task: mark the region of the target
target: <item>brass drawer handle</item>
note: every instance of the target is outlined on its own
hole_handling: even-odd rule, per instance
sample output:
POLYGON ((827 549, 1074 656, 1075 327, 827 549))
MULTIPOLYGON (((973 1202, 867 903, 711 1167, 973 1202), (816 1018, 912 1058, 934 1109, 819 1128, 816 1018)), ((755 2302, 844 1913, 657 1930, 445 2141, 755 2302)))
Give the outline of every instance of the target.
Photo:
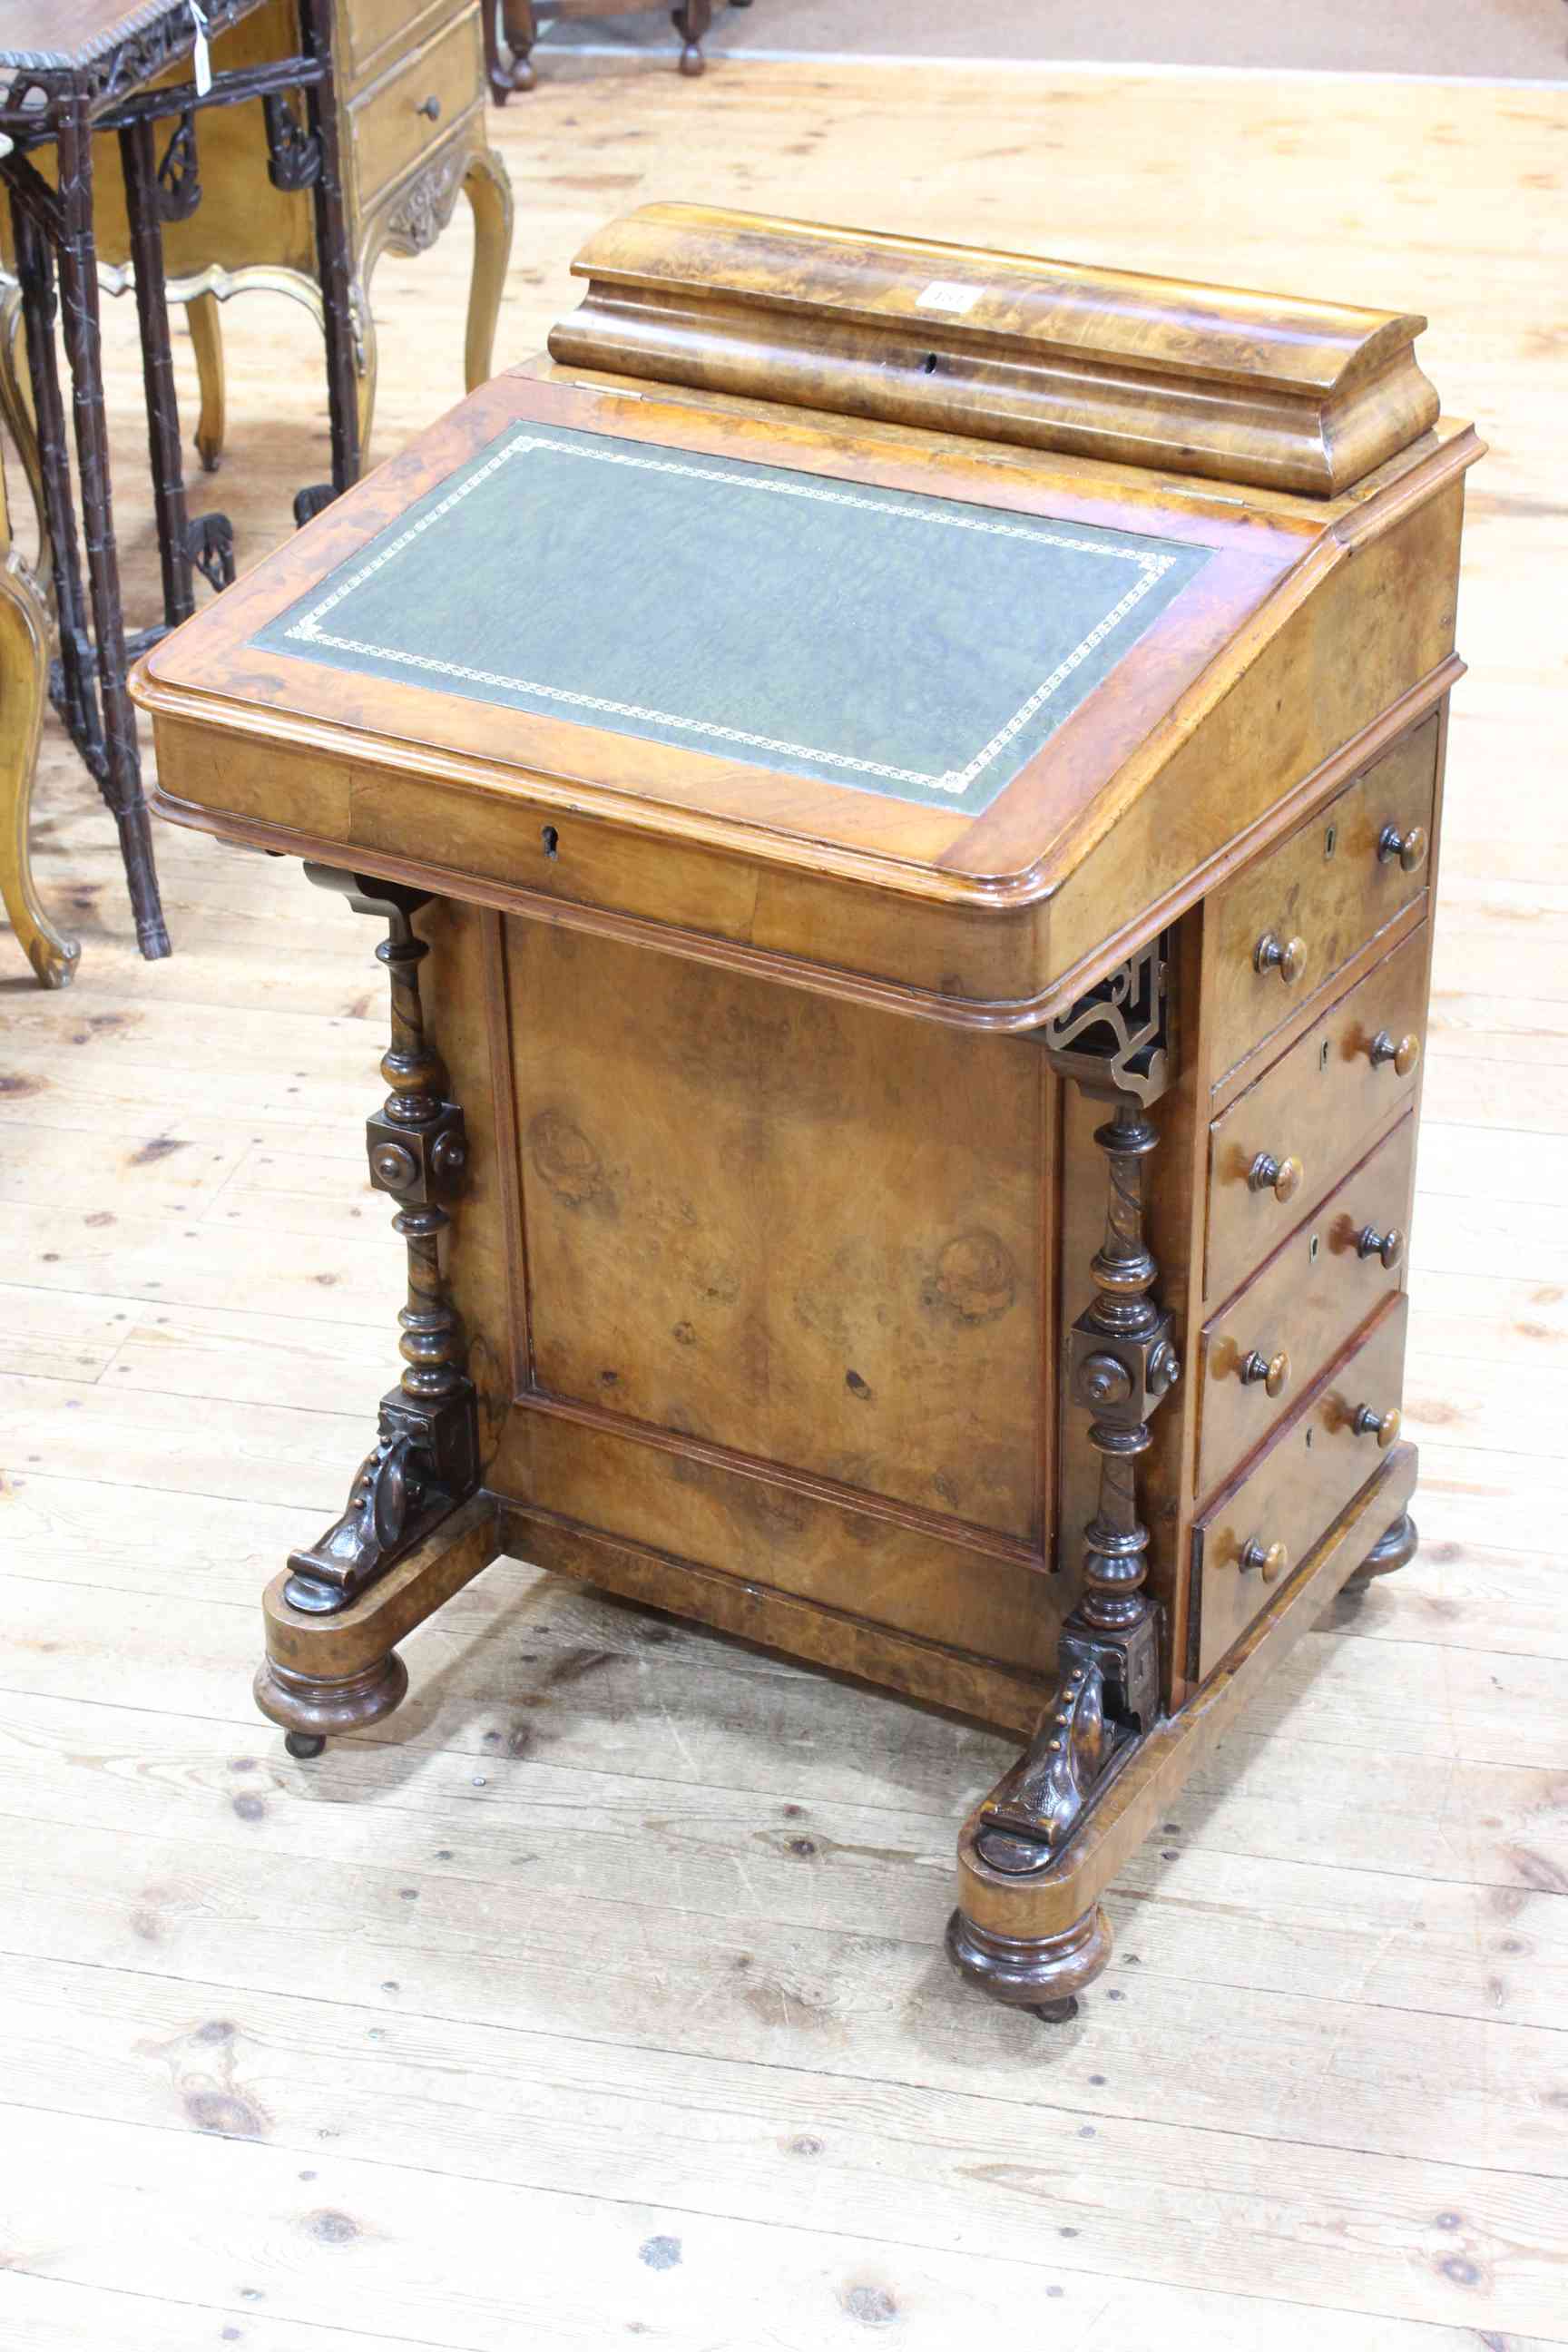
POLYGON ((1243 1572, 1260 1571, 1265 1583, 1272 1583, 1287 1571, 1289 1563, 1288 1549, 1281 1541, 1266 1546, 1258 1538, 1252 1538, 1243 1547, 1239 1555, 1239 1565, 1243 1572))
POLYGON ((1386 1234, 1379 1234, 1371 1224, 1363 1227, 1354 1241, 1358 1257, 1363 1260, 1373 1256, 1378 1257, 1385 1269, 1393 1270, 1400 1263, 1405 1248, 1405 1236, 1399 1228, 1392 1226, 1386 1234))
POLYGON ((1306 942, 1297 935, 1283 942, 1272 930, 1264 933, 1256 945, 1253 957, 1255 970, 1260 974, 1276 970, 1285 985, 1293 985, 1304 973, 1309 960, 1306 942))
POLYGON ((416 106, 415 111, 433 123, 438 121, 442 112, 441 100, 437 95, 432 93, 416 106))
POLYGON ((1282 1160, 1270 1153, 1260 1153, 1255 1159, 1247 1175, 1248 1187, 1256 1192, 1270 1189, 1280 1204, 1288 1203, 1300 1189, 1305 1173, 1302 1162, 1292 1155, 1282 1160))
POLYGON ((1374 1435, 1380 1451, 1386 1451, 1399 1435, 1403 1416, 1396 1407, 1380 1414, 1373 1406, 1364 1403, 1355 1408, 1351 1417, 1351 1428, 1355 1436, 1374 1435))
POLYGON ((1241 1361, 1238 1368, 1239 1378, 1243 1384, 1263 1383, 1268 1396, 1272 1399, 1280 1396, 1288 1387, 1290 1376, 1290 1362, 1287 1350, 1279 1349, 1270 1358, 1253 1349, 1241 1361))
POLYGON ((1421 1052, 1420 1038, 1413 1033, 1408 1033, 1396 1041, 1391 1033, 1385 1029, 1378 1032, 1373 1038, 1367 1049, 1372 1066, 1375 1069, 1391 1062, 1396 1073, 1402 1078, 1410 1075, 1418 1065, 1421 1052))
POLYGON ((1378 838, 1377 852, 1379 861, 1386 863, 1397 858, 1401 868, 1407 873, 1417 870, 1426 857, 1428 843, 1426 828, 1416 824, 1403 834, 1391 823, 1384 826, 1378 838))

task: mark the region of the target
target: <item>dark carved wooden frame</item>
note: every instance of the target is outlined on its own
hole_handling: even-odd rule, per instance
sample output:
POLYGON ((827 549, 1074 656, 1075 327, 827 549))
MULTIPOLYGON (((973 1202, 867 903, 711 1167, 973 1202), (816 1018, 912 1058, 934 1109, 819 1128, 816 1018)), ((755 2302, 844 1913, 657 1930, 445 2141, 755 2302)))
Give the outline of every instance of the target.
MULTIPOLYGON (((170 0, 166 13, 82 58, 22 55, 0 61, 10 83, 0 101, 0 128, 10 146, 0 161, 12 214, 60 645, 50 696, 115 819, 142 953, 152 960, 169 953, 126 678, 134 655, 193 611, 193 566, 216 586, 233 579, 232 530, 221 515, 191 523, 186 509, 163 261, 163 223, 195 211, 201 194, 195 166, 195 114, 205 109, 299 89, 306 106, 305 142, 318 157, 311 187, 325 319, 332 481, 300 493, 310 513, 357 478, 359 457, 348 239, 332 94, 332 0, 299 0, 300 55, 214 79, 204 92, 192 82, 153 90, 138 87, 193 48, 193 23, 184 0, 170 0), (98 269, 93 227, 92 140, 109 128, 120 133, 141 341, 163 602, 162 628, 126 636, 110 497, 108 435, 100 363, 98 269), (71 385, 81 520, 79 539, 54 335, 57 286, 71 385), (52 144, 58 156, 58 189, 35 169, 27 151, 52 144), (175 131, 160 163, 154 125, 173 117, 175 131)), ((215 32, 245 14, 252 0, 212 0, 207 25, 215 32)))

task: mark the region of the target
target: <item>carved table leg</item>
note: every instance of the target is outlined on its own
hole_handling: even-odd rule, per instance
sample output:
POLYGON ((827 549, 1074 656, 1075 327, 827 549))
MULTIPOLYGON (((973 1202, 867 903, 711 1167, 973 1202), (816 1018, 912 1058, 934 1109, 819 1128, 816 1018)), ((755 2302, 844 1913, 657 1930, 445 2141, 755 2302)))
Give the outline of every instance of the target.
POLYGON ((172 627, 194 612, 193 571, 189 523, 180 449, 178 412, 167 310, 158 168, 152 121, 141 118, 121 129, 120 142, 142 357, 152 481, 162 572, 164 619, 172 627))
POLYGON ((37 897, 31 870, 29 836, 32 793, 48 666, 48 614, 15 552, 0 560, 0 896, 17 939, 42 987, 60 988, 73 979, 79 953, 79 944, 53 928, 37 897))
POLYGON ((219 300, 216 292, 209 288, 195 295, 186 305, 186 317, 197 371, 200 402, 195 441, 204 471, 216 471, 222 461, 226 436, 226 380, 219 300))
POLYGON ((21 461, 36 516, 37 556, 31 571, 41 593, 48 593, 51 562, 43 474, 23 351, 25 322, 21 286, 0 270, 0 414, 21 461))
POLYGON ((494 338, 512 241, 513 205, 510 184, 504 164, 494 152, 485 148, 470 159, 463 184, 473 218, 475 239, 465 347, 465 388, 471 393, 489 379, 492 371, 494 338))
POLYGON ((322 80, 304 89, 306 125, 302 135, 289 100, 280 93, 262 99, 269 153, 268 175, 280 189, 311 191, 318 277, 321 291, 326 347, 331 481, 301 488, 293 501, 296 522, 304 523, 359 478, 362 446, 353 289, 333 74, 333 0, 298 0, 301 52, 325 68, 322 80))
POLYGON ((88 593, 83 599, 80 559, 65 442, 64 414, 54 344, 55 262, 41 227, 14 191, 13 217, 18 278, 24 291, 30 374, 51 549, 53 589, 60 634, 61 713, 116 822, 140 948, 150 961, 171 950, 160 905, 148 813, 142 791, 134 718, 126 686, 127 660, 110 486, 109 446, 101 370, 99 289, 92 206, 92 136, 86 100, 75 97, 60 104, 56 121, 58 178, 58 256, 60 319, 70 374, 88 593), (92 690, 95 651, 98 695, 92 690))
MULTIPOLYGON (((459 1191, 467 1155, 463 1114, 447 1097, 447 1072, 426 1035, 417 972, 427 950, 410 920, 428 895, 323 867, 307 867, 312 880, 347 894, 355 908, 387 919, 390 936, 376 950, 390 977, 392 1043, 380 1066, 391 1091, 384 1108, 366 1122, 371 1181, 399 1202, 392 1223, 407 1248, 408 1297, 400 1317, 405 1369, 399 1386, 382 1400, 376 1441, 354 1476, 345 1511, 314 1543, 290 1555, 276 1601, 289 1627, 337 1617, 452 1516, 475 1492, 479 1479, 475 1390, 463 1370, 462 1336, 440 1262, 440 1237, 451 1223, 443 1202, 459 1191)), ((341 1644, 274 1645, 269 1638, 268 1660, 258 1682, 258 1701, 269 1717, 309 1738, 377 1719, 396 1706, 407 1685, 401 1664, 384 1650, 342 1662, 341 1644)))
POLYGON ((963 1904, 950 1923, 947 1950, 963 1975, 995 1998, 1055 2020, 1071 2013, 1076 1995, 1105 1968, 1110 1955, 1110 1931, 1099 1904, 1042 1934, 1016 1933, 1030 1908, 1030 1885, 1047 1874, 1161 1717, 1157 1614, 1143 1588, 1149 1533, 1137 1514, 1135 1465, 1152 1442, 1148 1419, 1179 1376, 1170 1318, 1149 1296, 1159 1273, 1144 1234, 1144 1167, 1158 1137, 1139 1099, 1100 1080, 1089 1091, 1111 1093, 1113 1114, 1094 1138, 1109 1160, 1107 1225, 1092 1265, 1097 1295, 1070 1334, 1069 1372, 1072 1394, 1092 1414, 1089 1440, 1101 1458, 1098 1507, 1086 1530, 1082 1598, 1064 1623, 1058 1648, 1059 1685, 1027 1751, 979 1807, 960 1844, 963 1904))

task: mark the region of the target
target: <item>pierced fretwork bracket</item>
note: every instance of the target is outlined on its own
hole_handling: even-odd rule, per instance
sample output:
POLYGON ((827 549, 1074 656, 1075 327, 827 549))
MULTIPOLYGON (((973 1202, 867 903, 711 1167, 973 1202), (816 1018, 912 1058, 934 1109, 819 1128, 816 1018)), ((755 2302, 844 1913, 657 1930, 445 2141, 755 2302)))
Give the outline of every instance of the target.
POLYGON ((180 222, 192 217, 201 203, 202 192, 199 176, 195 113, 188 110, 181 115, 156 173, 157 207, 159 218, 165 224, 180 222))
POLYGON ((479 1480, 475 1390, 464 1372, 461 1329, 440 1265, 440 1236, 451 1223, 445 1204, 461 1189, 468 1157, 463 1113, 447 1097, 448 1074, 425 1034, 417 967, 428 951, 410 919, 429 894, 311 865, 310 880, 345 894, 355 909, 384 918, 390 933, 376 951, 390 977, 392 1041, 381 1069, 391 1091, 384 1107, 366 1120, 371 1183, 398 1201, 394 1228, 406 1243, 408 1300, 399 1316, 405 1368, 399 1386, 381 1401, 376 1443, 356 1474, 344 1511, 313 1545, 289 1555, 285 1597, 292 1607, 315 1614, 342 1609, 473 1492, 479 1480))
POLYGON ((275 187, 285 193, 296 193, 312 188, 321 177, 323 158, 321 139, 300 121, 288 93, 272 92, 264 94, 261 100, 268 152, 268 177, 275 187))
POLYGON ((1169 1076, 1168 971, 1170 933, 1162 933, 1043 1026, 1043 1043, 1048 1058, 1060 1074, 1077 1080, 1091 1092, 1131 1094, 1147 1108, 1163 1091, 1169 1076))

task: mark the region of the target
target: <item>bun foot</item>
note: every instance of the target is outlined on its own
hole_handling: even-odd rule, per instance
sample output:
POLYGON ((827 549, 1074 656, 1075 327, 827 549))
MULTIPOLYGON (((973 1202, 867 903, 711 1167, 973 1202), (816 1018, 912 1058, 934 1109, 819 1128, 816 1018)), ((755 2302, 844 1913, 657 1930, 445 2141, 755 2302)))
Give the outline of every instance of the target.
POLYGON ((701 76, 705 69, 705 62, 700 47, 689 42, 682 49, 679 62, 679 71, 687 78, 696 78, 701 76))
POLYGON ((1004 2004, 1026 2010, 1048 2022, 1062 2022, 1077 2012, 1077 1995, 1088 1987, 1107 1967, 1111 1952, 1111 1932, 1103 1910, 1098 1906, 1058 1935, 1041 1937, 1012 1937, 981 1926, 956 1909, 950 1919, 945 1940, 950 1959, 964 1978, 1004 2004))
POLYGON ((255 1699, 262 1714, 285 1729, 289 1752, 299 1757, 319 1753, 327 1738, 365 1727, 391 1714, 407 1693, 407 1672, 397 1654, 389 1653, 361 1672, 338 1679, 315 1678, 300 1674, 268 1656, 263 1662, 255 1681, 255 1699))
POLYGON ((1419 1539, 1416 1524, 1407 1512, 1393 1522, 1341 1591, 1353 1597, 1364 1592, 1373 1577, 1392 1573, 1408 1564, 1417 1551, 1419 1539))

